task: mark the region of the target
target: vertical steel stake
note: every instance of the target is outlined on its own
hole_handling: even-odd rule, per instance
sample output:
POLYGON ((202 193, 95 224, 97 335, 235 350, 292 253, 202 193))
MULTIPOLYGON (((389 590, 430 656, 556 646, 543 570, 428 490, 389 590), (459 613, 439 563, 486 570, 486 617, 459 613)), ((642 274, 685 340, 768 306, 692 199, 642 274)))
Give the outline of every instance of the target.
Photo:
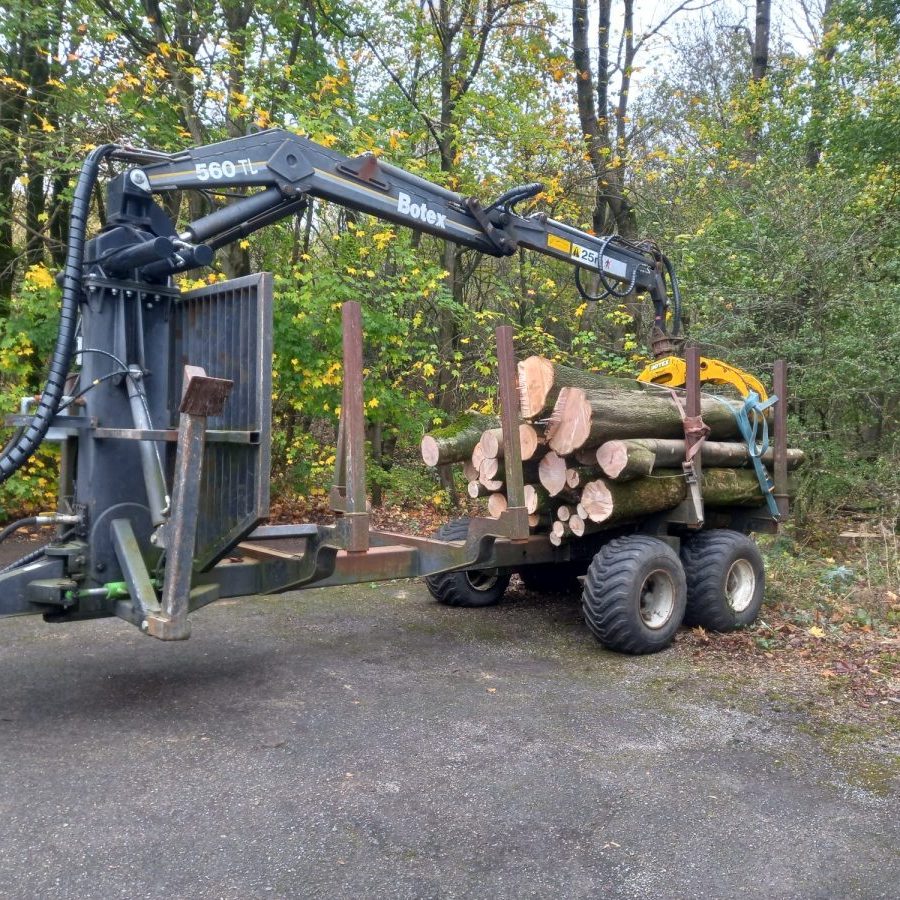
POLYGON ((513 342, 513 330, 511 326, 501 326, 496 329, 497 354, 504 452, 506 491, 508 506, 504 514, 511 530, 510 537, 516 539, 526 539, 529 534, 527 514, 525 507, 519 424, 520 401, 517 385, 517 366, 513 342))
MULTIPOLYGON (((695 432, 686 430, 685 439, 686 454, 685 473, 687 479, 689 516, 693 519, 688 524, 697 527, 702 526, 704 519, 704 507, 702 493, 702 465, 700 452, 688 459, 687 455, 695 445, 703 439, 695 432)), ((686 389, 685 414, 690 421, 699 422, 701 414, 700 347, 692 342, 685 347, 686 375, 686 389)))
POLYGON ((369 546, 369 518, 366 502, 365 454, 365 428, 363 382, 363 338, 360 304, 349 300, 342 306, 344 374, 343 405, 342 410, 346 483, 345 516, 347 520, 347 550, 351 552, 366 551, 369 546))
POLYGON ((147 633, 162 640, 183 640, 190 636, 190 623, 188 619, 190 589, 193 572, 193 561, 199 510, 200 491, 207 418, 221 413, 233 385, 233 381, 208 377, 201 367, 185 366, 183 395, 181 404, 171 513, 161 541, 166 550, 166 561, 161 612, 150 615, 145 619, 147 633))

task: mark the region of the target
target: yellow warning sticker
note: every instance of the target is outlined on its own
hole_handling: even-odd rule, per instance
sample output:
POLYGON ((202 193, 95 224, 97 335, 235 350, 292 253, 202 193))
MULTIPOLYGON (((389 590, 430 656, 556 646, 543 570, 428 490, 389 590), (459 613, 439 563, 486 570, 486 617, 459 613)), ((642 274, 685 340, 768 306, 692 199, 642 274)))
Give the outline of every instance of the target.
POLYGON ((569 254, 572 244, 569 241, 552 234, 548 234, 547 239, 547 247, 569 254))

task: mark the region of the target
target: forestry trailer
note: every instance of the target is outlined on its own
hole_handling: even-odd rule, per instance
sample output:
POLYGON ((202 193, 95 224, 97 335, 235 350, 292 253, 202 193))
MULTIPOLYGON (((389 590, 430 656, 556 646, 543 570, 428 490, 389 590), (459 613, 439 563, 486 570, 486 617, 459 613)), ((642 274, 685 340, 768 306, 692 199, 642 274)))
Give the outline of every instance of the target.
MULTIPOLYGON (((184 640, 190 633, 189 613, 220 598, 268 594, 304 588, 424 576, 434 597, 449 604, 479 606, 498 601, 515 571, 529 584, 557 584, 586 573, 583 601, 587 624, 606 646, 629 653, 651 652, 666 646, 685 615, 719 630, 753 621, 762 599, 764 568, 748 531, 773 529, 788 507, 783 365, 776 363, 774 391, 780 403, 751 391, 743 415, 755 427, 774 422, 774 484, 763 471, 756 433, 746 431, 747 449, 761 475, 757 504, 703 510, 700 379, 710 363, 689 346, 682 361, 667 330, 667 312, 678 334, 681 307, 674 270, 654 244, 586 233, 539 214, 519 215, 515 206, 541 192, 539 183, 514 187, 486 206, 367 154, 351 159, 287 131, 275 129, 171 154, 109 144, 93 149, 82 166, 71 209, 58 332, 43 393, 6 421, 17 428, 0 455, 0 481, 13 475, 46 439, 61 444, 58 507, 52 514, 12 523, 0 532, 0 541, 22 524, 55 525, 55 539, 0 572, 0 617, 40 613, 49 623, 118 616, 159 640, 184 640), (303 212, 311 198, 323 199, 499 258, 527 248, 573 264, 580 293, 589 298, 580 273, 590 273, 606 295, 648 294, 654 306, 654 345, 663 393, 683 418, 685 457, 677 475, 687 483, 686 499, 671 510, 589 530, 578 540, 555 542, 528 527, 519 439, 519 401, 511 328, 497 329, 506 508, 497 516, 451 522, 434 538, 371 529, 366 503, 362 331, 359 305, 347 302, 343 311, 344 384, 332 505, 334 524, 268 525, 271 421, 272 280, 265 272, 185 292, 174 286, 175 275, 211 264, 216 250, 282 218, 303 212), (188 189, 225 198, 219 208, 178 227, 166 212, 171 195, 188 189), (105 222, 94 237, 87 236, 92 196, 104 160, 119 165, 107 188, 105 222)), ((724 369, 714 369, 719 380, 739 382, 724 369)))

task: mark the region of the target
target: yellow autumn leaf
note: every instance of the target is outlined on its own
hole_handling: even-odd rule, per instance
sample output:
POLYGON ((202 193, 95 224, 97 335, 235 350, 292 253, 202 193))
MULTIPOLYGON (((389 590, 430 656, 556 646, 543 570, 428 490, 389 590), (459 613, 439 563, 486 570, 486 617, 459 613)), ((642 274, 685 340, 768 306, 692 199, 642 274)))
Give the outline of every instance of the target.
POLYGON ((815 638, 822 639, 826 637, 825 631, 821 627, 817 626, 813 626, 808 629, 808 633, 815 638))

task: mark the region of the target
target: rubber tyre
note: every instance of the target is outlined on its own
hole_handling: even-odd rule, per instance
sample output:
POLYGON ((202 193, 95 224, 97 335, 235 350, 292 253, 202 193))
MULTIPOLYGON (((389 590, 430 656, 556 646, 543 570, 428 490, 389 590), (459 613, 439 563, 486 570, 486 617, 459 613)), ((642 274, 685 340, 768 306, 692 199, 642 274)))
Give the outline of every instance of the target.
POLYGON ((529 566, 519 570, 518 574, 527 590, 540 594, 552 594, 567 595, 576 594, 582 592, 582 586, 578 576, 586 574, 584 565, 575 565, 564 563, 549 563, 529 566))
MULTIPOLYGON (((509 585, 511 574, 503 570, 478 570, 449 572, 426 577, 425 581, 431 595, 439 602, 448 606, 476 608, 494 605, 502 599, 509 585)), ((446 541, 465 540, 468 534, 469 519, 453 520, 441 527, 435 535, 437 539, 446 541)))
POLYGON ((686 601, 686 581, 681 561, 669 545, 659 539, 638 535, 631 535, 611 540, 595 555, 585 578, 582 605, 585 622, 596 638, 608 649, 631 654, 647 654, 657 652, 668 646, 683 619, 686 601))
POLYGON ((713 529, 698 533, 683 543, 681 554, 687 581, 687 604, 684 623, 720 632, 726 632, 750 625, 756 620, 764 597, 765 573, 763 559, 754 541, 746 535, 736 531, 723 529, 713 529))

